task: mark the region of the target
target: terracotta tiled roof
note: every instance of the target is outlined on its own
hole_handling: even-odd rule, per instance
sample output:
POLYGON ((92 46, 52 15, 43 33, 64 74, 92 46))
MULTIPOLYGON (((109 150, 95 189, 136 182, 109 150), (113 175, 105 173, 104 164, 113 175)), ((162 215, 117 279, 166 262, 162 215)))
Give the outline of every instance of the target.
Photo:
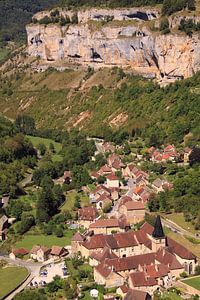
POLYGON ((117 258, 117 257, 110 248, 106 247, 104 247, 103 251, 99 252, 101 251, 96 251, 92 252, 92 255, 91 253, 90 257, 95 259, 100 262, 102 262, 106 259, 112 259, 117 258))
POLYGON ((170 271, 167 265, 162 264, 158 264, 156 267, 158 271, 160 277, 167 276, 170 271))
POLYGON ((112 266, 114 271, 118 272, 122 271, 131 270, 137 269, 140 264, 140 266, 149 265, 155 263, 155 253, 146 253, 148 254, 144 254, 127 257, 120 258, 107 260, 106 263, 107 264, 110 266, 112 266))
POLYGON ((132 201, 132 198, 128 196, 123 196, 122 198, 121 196, 120 202, 120 206, 128 202, 132 201))
POLYGON ((115 180, 119 180, 117 176, 114 174, 111 174, 107 175, 106 179, 107 177, 107 179, 112 181, 115 180))
POLYGON ((128 231, 130 232, 121 233, 117 233, 113 235, 115 240, 116 240, 117 244, 118 247, 116 248, 123 248, 137 246, 138 244, 135 238, 135 235, 133 231, 128 231))
POLYGON ((97 218, 98 214, 98 212, 96 208, 92 206, 88 206, 90 207, 84 207, 78 210, 78 217, 80 220, 89 221, 93 221, 97 218))
POLYGON ((111 168, 107 165, 105 165, 101 167, 99 171, 99 172, 104 173, 111 173, 112 172, 111 168))
POLYGON ((119 287, 120 290, 121 288, 122 293, 126 294, 127 293, 129 289, 128 286, 126 286, 125 284, 119 287))
POLYGON ((129 289, 126 295, 125 296, 124 300, 150 300, 153 298, 146 292, 142 291, 133 289, 129 289))
POLYGON ((143 268, 145 273, 150 277, 155 278, 159 278, 159 274, 157 270, 156 271, 156 266, 154 265, 148 265, 143 268))
POLYGON ((156 260, 163 264, 168 266, 170 270, 173 270, 182 269, 183 267, 179 262, 174 255, 168 252, 167 250, 163 249, 159 249, 157 253, 156 254, 156 260))
POLYGON ((175 151, 175 146, 173 145, 169 145, 164 148, 164 152, 168 152, 175 151))
POLYGON ((58 246, 52 246, 51 253, 52 255, 56 255, 57 256, 61 255, 63 251, 64 251, 66 250, 62 247, 58 246))
POLYGON ((108 188, 103 185, 99 185, 94 189, 96 190, 93 190, 92 194, 100 194, 105 193, 110 194, 110 192, 108 188))
POLYGON ((135 272, 130 274, 130 279, 132 283, 133 286, 135 287, 150 286, 154 286, 158 284, 157 282, 154 278, 150 277, 146 277, 144 272, 135 272))
POLYGON ((101 264, 100 264, 97 266, 95 268, 98 273, 100 273, 101 276, 105 278, 106 278, 111 274, 112 270, 112 268, 103 263, 101 264))
POLYGON ((130 202, 126 202, 125 205, 128 211, 129 210, 144 210, 145 208, 144 203, 137 201, 128 201, 130 202))
POLYGON ((119 221, 118 219, 100 219, 96 221, 89 226, 91 229, 94 228, 105 228, 114 227, 118 227, 120 226, 119 221))
POLYGON ((49 248, 44 246, 36 245, 34 246, 32 247, 34 248, 32 248, 30 253, 35 254, 37 254, 37 250, 38 251, 41 249, 44 253, 44 254, 49 252, 52 250, 49 248))
POLYGON ((96 201, 97 203, 101 201, 103 202, 106 201, 112 201, 111 197, 109 197, 111 196, 106 193, 104 193, 100 195, 99 196, 96 201))
POLYGON ((13 249, 12 252, 15 256, 20 255, 22 255, 23 256, 28 254, 29 252, 27 249, 23 248, 15 248, 17 249, 13 249))
POLYGON ((141 226, 140 231, 141 231, 150 235, 153 233, 154 227, 148 223, 146 222, 141 226))
POLYGON ((77 231, 73 237, 72 236, 72 241, 79 242, 83 242, 84 241, 84 237, 78 232, 77 231))
POLYGON ((99 178, 100 176, 100 174, 98 172, 94 171, 95 172, 91 172, 91 175, 90 173, 91 177, 95 178, 99 178))
POLYGON ((180 257, 186 259, 191 260, 196 258, 196 256, 191 252, 183 246, 175 241, 168 237, 167 236, 167 240, 166 240, 169 251, 170 251, 174 253, 180 257))

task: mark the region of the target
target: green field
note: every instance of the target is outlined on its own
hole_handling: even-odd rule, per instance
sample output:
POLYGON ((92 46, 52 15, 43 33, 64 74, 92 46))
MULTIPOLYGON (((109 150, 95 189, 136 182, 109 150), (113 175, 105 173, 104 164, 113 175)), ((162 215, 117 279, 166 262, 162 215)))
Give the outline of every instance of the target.
POLYGON ((42 235, 44 234, 36 235, 24 235, 23 239, 20 241, 18 241, 15 245, 16 248, 25 248, 29 250, 35 245, 40 245, 48 247, 52 247, 54 245, 63 246, 70 245, 72 236, 73 236, 74 232, 73 230, 68 230, 63 237, 59 238, 54 235, 42 235))
POLYGON ((194 277, 189 279, 183 280, 184 283, 200 291, 200 276, 196 277, 194 277))
POLYGON ((7 295, 10 292, 14 289, 25 279, 28 274, 28 273, 27 269, 19 267, 7 267, 3 269, 0 269, 0 299, 7 295))
POLYGON ((178 225, 184 229, 192 233, 197 233, 198 231, 194 229, 194 227, 191 222, 186 222, 184 218, 183 213, 172 213, 170 214, 163 214, 164 217, 170 220, 178 225))
POLYGON ((82 207, 90 205, 89 204, 89 198, 85 193, 81 192, 82 193, 75 191, 70 191, 72 192, 68 192, 66 196, 66 200, 62 207, 61 206, 61 210, 62 212, 66 210, 70 211, 71 214, 73 211, 75 199, 77 195, 79 196, 81 201, 81 205, 82 207))
POLYGON ((62 160, 62 156, 58 153, 61 151, 62 147, 62 145, 61 144, 54 141, 53 140, 39 137, 31 136, 27 135, 27 138, 32 142, 33 146, 37 148, 37 146, 40 144, 44 144, 48 150, 49 148, 50 143, 52 143, 54 145, 56 153, 52 155, 52 160, 55 161, 60 161, 62 160))

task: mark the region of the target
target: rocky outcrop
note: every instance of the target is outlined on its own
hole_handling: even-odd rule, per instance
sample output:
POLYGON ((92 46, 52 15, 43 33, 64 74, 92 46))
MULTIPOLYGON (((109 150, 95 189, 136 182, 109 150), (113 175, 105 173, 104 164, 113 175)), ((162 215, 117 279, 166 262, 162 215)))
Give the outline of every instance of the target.
MULTIPOLYGON (((173 34, 163 35, 150 31, 145 24, 145 21, 140 20, 132 24, 126 21, 112 22, 104 24, 89 20, 94 18, 94 12, 102 16, 107 12, 93 10, 91 11, 86 11, 79 16, 79 22, 77 25, 61 26, 54 24, 47 25, 31 24, 27 26, 28 44, 28 51, 31 56, 38 56, 47 61, 60 61, 65 60, 78 63, 82 65, 86 64, 91 65, 97 68, 102 67, 118 66, 126 69, 130 69, 143 75, 150 77, 165 78, 169 80, 173 80, 179 78, 186 78, 192 75, 200 69, 200 59, 199 54, 200 44, 200 40, 197 34, 191 38, 184 35, 173 34)), ((122 9, 120 15, 119 10, 112 13, 116 18, 122 16, 122 9)), ((154 17, 149 10, 147 15, 154 17)), ((128 11, 126 9, 126 16, 128 11)), ((155 12, 155 18, 157 17, 155 12)))

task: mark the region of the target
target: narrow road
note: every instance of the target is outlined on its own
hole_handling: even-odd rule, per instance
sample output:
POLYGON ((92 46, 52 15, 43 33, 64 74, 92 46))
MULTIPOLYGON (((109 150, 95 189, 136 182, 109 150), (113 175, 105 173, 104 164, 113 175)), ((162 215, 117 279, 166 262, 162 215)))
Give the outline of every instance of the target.
POLYGON ((34 276, 35 275, 29 274, 28 278, 25 280, 25 282, 21 285, 7 297, 6 296, 5 300, 12 300, 16 295, 24 290, 29 283, 33 280, 34 276))
POLYGON ((172 230, 172 231, 180 234, 183 235, 197 239, 200 239, 200 237, 198 237, 194 234, 184 229, 172 221, 171 220, 162 218, 162 221, 163 225, 167 227, 172 230))
POLYGON ((29 262, 18 259, 13 260, 6 256, 0 256, 0 260, 4 260, 13 265, 24 267, 28 270, 29 274, 29 275, 25 281, 14 291, 7 297, 6 296, 5 300, 11 300, 19 293, 24 290, 29 283, 33 280, 33 278, 39 274, 40 268, 44 265, 41 263, 29 262))

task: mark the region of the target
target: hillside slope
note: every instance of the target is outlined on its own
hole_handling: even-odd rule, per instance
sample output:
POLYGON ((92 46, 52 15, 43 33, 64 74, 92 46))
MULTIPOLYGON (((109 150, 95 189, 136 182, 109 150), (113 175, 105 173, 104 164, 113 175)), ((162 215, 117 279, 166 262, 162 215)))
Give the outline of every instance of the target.
POLYGON ((185 136, 191 140, 191 143, 196 143, 200 138, 200 132, 199 128, 200 120, 200 89, 199 85, 200 75, 199 73, 189 79, 178 82, 165 88, 161 88, 151 80, 146 79, 128 74, 124 74, 122 70, 116 68, 110 69, 101 69, 95 72, 91 69, 86 70, 82 69, 70 69, 60 72, 53 69, 49 69, 42 73, 36 73, 29 68, 24 66, 16 72, 9 71, 13 68, 8 65, 7 77, 4 77, 1 81, 0 92, 0 112, 13 120, 18 114, 25 113, 29 114, 34 117, 39 128, 45 127, 62 128, 68 130, 73 127, 83 130, 90 135, 105 136, 112 130, 126 131, 133 135, 138 135, 147 139, 150 144, 166 142, 167 141, 177 143, 182 142, 185 136))

